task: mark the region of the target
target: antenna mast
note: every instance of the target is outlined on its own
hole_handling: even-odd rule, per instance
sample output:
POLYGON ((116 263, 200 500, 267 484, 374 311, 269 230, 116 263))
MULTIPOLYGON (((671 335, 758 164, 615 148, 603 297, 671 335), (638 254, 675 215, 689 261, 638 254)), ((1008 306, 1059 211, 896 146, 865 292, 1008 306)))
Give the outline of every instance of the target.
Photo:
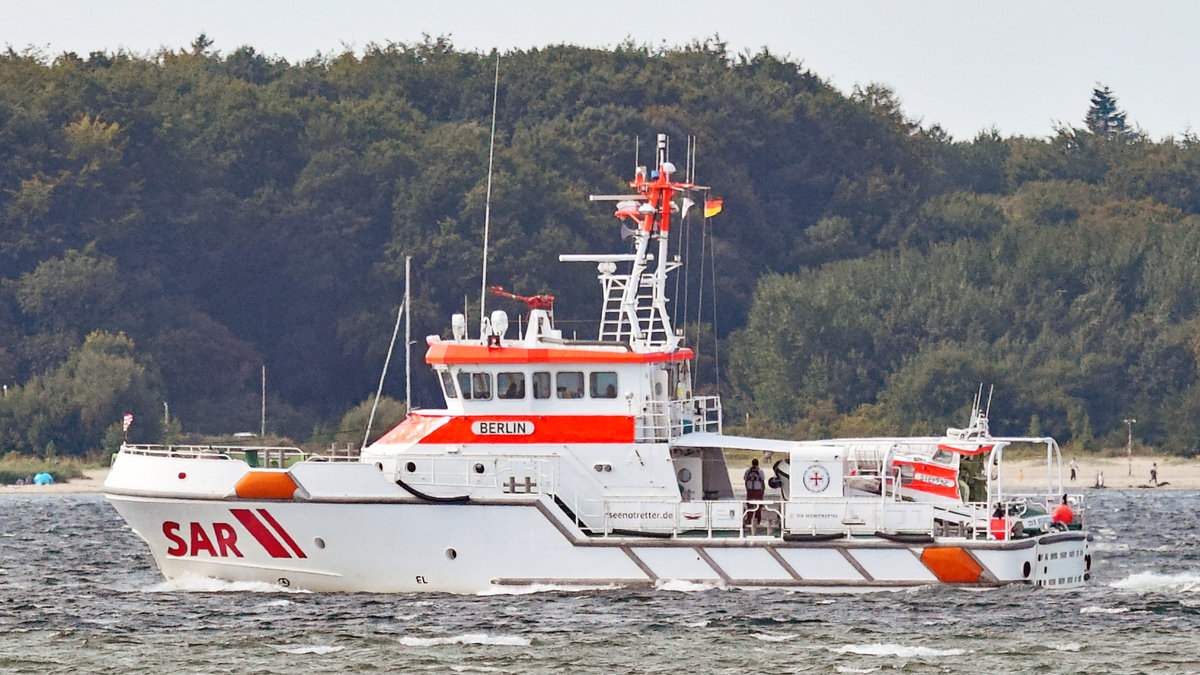
POLYGON ((490 203, 494 154, 494 144, 497 112, 498 90, 498 79, 500 55, 497 50, 496 58, 491 129, 489 148, 489 157, 485 204, 485 215, 480 305, 481 319, 480 323, 481 331, 486 317, 487 271, 489 234, 490 224, 490 203))

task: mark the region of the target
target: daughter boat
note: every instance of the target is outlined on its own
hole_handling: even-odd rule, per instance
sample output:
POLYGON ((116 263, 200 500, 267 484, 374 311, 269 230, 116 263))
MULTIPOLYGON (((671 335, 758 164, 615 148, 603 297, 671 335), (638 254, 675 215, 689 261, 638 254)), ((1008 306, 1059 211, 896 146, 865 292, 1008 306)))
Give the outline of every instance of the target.
POLYGON ((679 264, 668 250, 670 228, 681 208, 675 199, 702 188, 674 179, 665 136, 659 135, 655 168, 638 167, 631 194, 592 199, 616 201, 616 216, 634 225, 632 254, 560 255, 560 261, 595 263, 603 299, 597 340, 568 340, 554 324, 551 296, 514 297, 529 306, 524 330, 510 338, 507 314, 496 310, 470 338, 463 315, 453 316, 450 339, 429 336, 426 358, 442 385, 445 408, 412 411, 405 420, 355 457, 305 454, 298 449, 124 444, 115 457, 104 488, 108 499, 146 544, 167 579, 190 574, 327 591, 476 593, 540 585, 557 587, 654 586, 676 581, 726 587, 788 587, 823 590, 950 584, 985 587, 1014 583, 1061 588, 1081 587, 1091 576, 1090 535, 1082 528, 1081 499, 1075 495, 1076 517, 1066 530, 1053 532, 1048 513, 1062 499, 1061 456, 1053 438, 992 438, 976 404, 968 430, 949 430, 944 437, 795 441, 723 435, 719 397, 692 395, 690 365, 694 353, 682 344, 667 311, 667 277, 679 264), (1039 495, 1004 491, 999 474, 1004 449, 1020 442, 1043 445, 1052 477, 1039 495), (731 482, 726 451, 773 465, 772 489, 760 500, 747 500, 731 482))

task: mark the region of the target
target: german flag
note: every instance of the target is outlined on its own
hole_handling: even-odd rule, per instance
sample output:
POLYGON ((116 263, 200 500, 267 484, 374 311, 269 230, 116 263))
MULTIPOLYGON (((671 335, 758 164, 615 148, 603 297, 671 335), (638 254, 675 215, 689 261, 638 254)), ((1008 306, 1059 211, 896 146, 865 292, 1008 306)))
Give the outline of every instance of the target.
POLYGON ((704 214, 705 218, 710 218, 720 213, 723 207, 723 199, 718 198, 706 200, 704 208, 704 214))

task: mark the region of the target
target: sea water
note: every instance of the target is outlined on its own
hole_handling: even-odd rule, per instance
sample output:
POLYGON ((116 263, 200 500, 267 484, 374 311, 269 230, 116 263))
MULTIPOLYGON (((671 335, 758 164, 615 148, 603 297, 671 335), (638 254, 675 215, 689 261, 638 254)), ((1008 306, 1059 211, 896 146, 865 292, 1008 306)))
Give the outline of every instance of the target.
POLYGON ((228 673, 375 672, 552 673, 791 673, 1015 673, 1200 673, 1200 495, 1187 491, 1093 490, 1087 493, 1089 524, 1095 535, 1093 580, 1083 589, 1071 591, 1015 586, 989 590, 935 587, 841 595, 774 590, 746 591, 676 583, 654 590, 611 589, 576 592, 534 587, 518 593, 465 596, 438 594, 312 594, 265 584, 229 583, 200 578, 164 582, 143 545, 100 495, 0 495, 0 672, 105 673, 148 672, 228 673))

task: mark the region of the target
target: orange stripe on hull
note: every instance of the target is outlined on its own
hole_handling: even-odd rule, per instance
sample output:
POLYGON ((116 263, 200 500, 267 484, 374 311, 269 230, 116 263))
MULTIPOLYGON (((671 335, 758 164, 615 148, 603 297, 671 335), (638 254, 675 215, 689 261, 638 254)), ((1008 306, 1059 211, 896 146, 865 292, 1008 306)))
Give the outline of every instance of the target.
POLYGON ((543 364, 604 364, 669 362, 689 360, 695 356, 691 349, 682 348, 674 352, 660 352, 646 353, 581 349, 506 347, 490 347, 482 345, 467 345, 436 342, 429 345, 426 357, 427 364, 480 364, 484 363, 543 364))
POLYGON ((976 560, 960 547, 937 547, 924 549, 921 555, 921 562, 943 582, 948 583, 978 583, 984 570, 976 560))
POLYGON ((248 471, 238 482, 235 487, 235 493, 239 498, 248 499, 292 499, 297 488, 296 484, 288 472, 270 471, 248 471))
POLYGON ((558 444, 581 443, 629 443, 634 441, 634 418, 629 416, 543 416, 533 415, 499 416, 425 417, 412 415, 380 439, 377 443, 464 444, 558 444), (475 424, 480 423, 485 427, 491 422, 506 423, 499 426, 501 431, 508 428, 519 429, 530 433, 476 433, 475 424))
POLYGON ((407 444, 416 443, 447 422, 451 418, 443 416, 434 417, 410 414, 405 420, 377 440, 376 443, 387 444, 407 444))

